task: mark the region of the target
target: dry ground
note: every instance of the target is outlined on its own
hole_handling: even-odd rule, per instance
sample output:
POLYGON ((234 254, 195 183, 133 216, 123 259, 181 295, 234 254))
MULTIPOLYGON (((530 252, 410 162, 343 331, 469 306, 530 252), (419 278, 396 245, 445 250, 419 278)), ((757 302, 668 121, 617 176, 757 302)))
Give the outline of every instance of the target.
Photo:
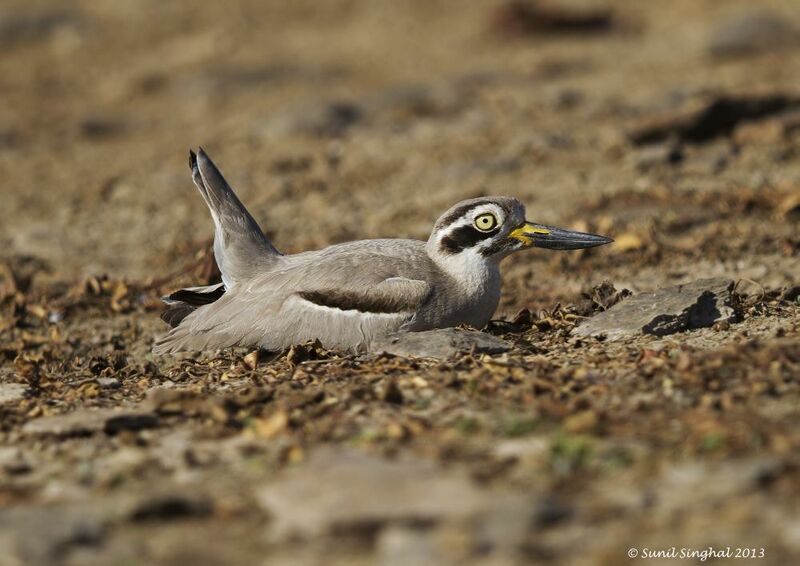
POLYGON ((755 9, 748 1, 548 2, 549 16, 499 2, 386 1, 266 2, 35 2, 7 0, 0 11, 0 157, 2 209, 0 236, 0 564, 530 563, 621 564, 630 549, 765 549, 759 564, 787 564, 800 559, 800 302, 800 82, 799 16, 792 0, 762 2, 744 29, 725 22, 755 9), (376 356, 354 358, 305 346, 279 356, 244 351, 154 360, 148 349, 164 327, 158 317, 160 294, 186 282, 198 284, 215 276, 208 250, 212 223, 188 176, 186 150, 201 143, 210 152, 280 250, 291 252, 362 237, 425 237, 437 215, 459 199, 485 194, 512 194, 527 202, 530 219, 608 233, 617 244, 581 254, 533 252, 506 260, 503 303, 492 329, 516 343, 514 351, 495 358, 470 356, 444 362, 376 356), (709 276, 734 278, 741 303, 738 322, 661 338, 643 337, 616 343, 569 338, 570 328, 614 300, 596 288, 604 281, 635 292, 709 276))

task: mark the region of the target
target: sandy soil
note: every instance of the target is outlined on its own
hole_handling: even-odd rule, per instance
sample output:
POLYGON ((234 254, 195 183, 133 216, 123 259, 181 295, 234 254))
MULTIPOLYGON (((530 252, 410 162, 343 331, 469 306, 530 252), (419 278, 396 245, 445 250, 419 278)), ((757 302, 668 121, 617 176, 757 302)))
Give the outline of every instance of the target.
POLYGON ((788 564, 800 559, 800 301, 800 17, 792 1, 708 1, 526 3, 418 1, 111 3, 7 0, 0 11, 0 157, 2 208, 0 246, 0 564, 256 564, 275 563, 484 564, 566 564, 675 563, 675 559, 641 559, 653 549, 755 549, 759 564, 788 564), (307 345, 281 355, 235 351, 158 360, 148 350, 163 330, 158 296, 180 285, 214 280, 210 218, 187 173, 187 149, 199 144, 212 155, 277 247, 288 253, 367 236, 426 238, 435 217, 458 200, 484 194, 512 194, 527 203, 529 219, 610 234, 617 244, 589 252, 518 254, 505 262, 503 299, 493 331, 516 343, 513 351, 496 357, 466 355, 446 362, 380 356, 348 357, 307 345), (636 292, 707 277, 733 278, 741 303, 736 322, 659 338, 646 336, 613 343, 569 338, 574 325, 610 305, 595 288, 603 282, 636 292))

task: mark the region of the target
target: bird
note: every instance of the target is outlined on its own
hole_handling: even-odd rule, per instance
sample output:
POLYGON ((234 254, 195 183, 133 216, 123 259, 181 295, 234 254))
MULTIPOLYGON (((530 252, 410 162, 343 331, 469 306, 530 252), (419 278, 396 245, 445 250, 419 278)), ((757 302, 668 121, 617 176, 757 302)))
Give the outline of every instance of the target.
POLYGON ((205 151, 200 147, 197 153, 190 150, 191 177, 209 209, 215 226, 213 253, 221 275, 221 283, 178 290, 162 298, 167 306, 161 317, 172 328, 153 343, 153 354, 171 354, 183 351, 219 350, 234 347, 256 347, 272 352, 316 340, 327 349, 359 353, 368 352, 374 339, 396 332, 413 332, 466 325, 480 329, 488 323, 497 308, 501 293, 500 261, 515 252, 531 248, 574 250, 608 244, 614 240, 604 236, 558 228, 526 221, 524 204, 515 197, 491 196, 468 199, 454 205, 437 219, 427 241, 408 239, 368 239, 335 244, 319 250, 284 255, 274 247, 205 151))

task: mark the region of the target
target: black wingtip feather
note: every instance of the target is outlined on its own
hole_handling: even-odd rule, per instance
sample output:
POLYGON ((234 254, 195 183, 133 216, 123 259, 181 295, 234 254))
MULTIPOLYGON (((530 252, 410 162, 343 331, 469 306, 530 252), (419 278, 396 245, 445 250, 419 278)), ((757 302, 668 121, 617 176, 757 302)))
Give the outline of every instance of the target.
POLYGON ((161 319, 165 322, 172 328, 178 327, 179 323, 196 309, 186 304, 180 304, 170 307, 161 314, 161 319))
POLYGON ((226 290, 224 286, 220 286, 210 291, 202 292, 193 291, 186 289, 181 289, 170 294, 167 299, 173 302, 182 302, 194 307, 206 305, 214 302, 223 296, 226 290))
POLYGON ((189 151, 189 160, 190 170, 192 170, 193 171, 196 166, 197 162, 197 156, 195 152, 191 149, 189 151))

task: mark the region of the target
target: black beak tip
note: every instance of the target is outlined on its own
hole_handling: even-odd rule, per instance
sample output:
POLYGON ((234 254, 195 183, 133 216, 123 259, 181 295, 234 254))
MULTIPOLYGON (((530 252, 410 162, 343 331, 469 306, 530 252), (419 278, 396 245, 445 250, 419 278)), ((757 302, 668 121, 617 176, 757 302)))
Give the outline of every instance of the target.
POLYGON ((614 240, 608 237, 589 233, 575 232, 567 230, 551 228, 549 234, 541 236, 538 241, 536 246, 549 249, 566 251, 592 248, 612 243, 614 240))

